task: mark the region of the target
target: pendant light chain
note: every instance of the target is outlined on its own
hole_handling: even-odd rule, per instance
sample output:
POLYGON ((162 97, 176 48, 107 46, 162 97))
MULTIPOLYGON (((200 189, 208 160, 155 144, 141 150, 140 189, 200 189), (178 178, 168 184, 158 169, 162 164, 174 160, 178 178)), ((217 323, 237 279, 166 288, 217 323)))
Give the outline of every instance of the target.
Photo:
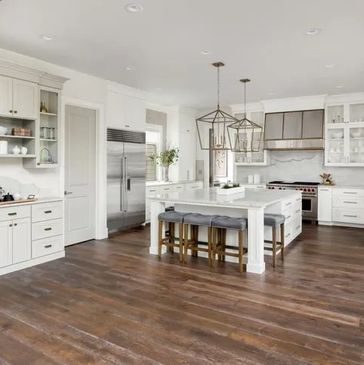
POLYGON ((244 113, 246 118, 247 112, 247 106, 246 91, 246 82, 244 82, 244 113))
POLYGON ((220 106, 220 66, 218 66, 217 69, 217 107, 219 110, 220 106))

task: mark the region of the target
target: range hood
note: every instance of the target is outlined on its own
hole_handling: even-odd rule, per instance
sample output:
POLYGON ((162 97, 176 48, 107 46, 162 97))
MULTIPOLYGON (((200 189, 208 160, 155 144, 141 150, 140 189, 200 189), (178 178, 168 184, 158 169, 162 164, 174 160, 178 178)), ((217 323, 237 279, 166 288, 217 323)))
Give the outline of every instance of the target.
POLYGON ((315 110, 293 111, 269 113, 265 114, 264 148, 270 150, 320 150, 324 149, 324 109, 317 109, 315 110))

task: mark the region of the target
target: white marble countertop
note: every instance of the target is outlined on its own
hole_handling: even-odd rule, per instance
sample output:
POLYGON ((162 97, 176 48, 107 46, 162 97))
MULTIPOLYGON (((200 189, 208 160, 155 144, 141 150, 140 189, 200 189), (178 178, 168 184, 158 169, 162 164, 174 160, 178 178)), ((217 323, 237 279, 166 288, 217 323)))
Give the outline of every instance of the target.
POLYGON ((43 198, 37 198, 37 200, 33 201, 23 201, 18 203, 14 203, 14 202, 8 204, 4 204, 0 205, 0 209, 3 208, 14 207, 18 206, 29 205, 38 204, 55 202, 59 201, 63 201, 63 198, 50 197, 47 197, 43 198))
POLYGON ((156 194, 150 196, 150 200, 173 203, 190 204, 208 206, 218 206, 232 208, 239 208, 243 209, 254 208, 264 208, 268 206, 293 197, 300 197, 301 193, 294 190, 262 190, 246 189, 245 193, 225 196, 216 194, 216 188, 209 188, 207 189, 200 189, 191 191, 177 192, 165 194, 156 194))
POLYGON ((325 188, 340 189, 364 189, 364 185, 326 185, 322 184, 318 186, 321 188, 325 188))
POLYGON ((152 186, 170 185, 180 184, 193 183, 200 182, 196 180, 182 180, 180 181, 167 181, 169 182, 161 181, 147 181, 146 184, 147 187, 152 186))

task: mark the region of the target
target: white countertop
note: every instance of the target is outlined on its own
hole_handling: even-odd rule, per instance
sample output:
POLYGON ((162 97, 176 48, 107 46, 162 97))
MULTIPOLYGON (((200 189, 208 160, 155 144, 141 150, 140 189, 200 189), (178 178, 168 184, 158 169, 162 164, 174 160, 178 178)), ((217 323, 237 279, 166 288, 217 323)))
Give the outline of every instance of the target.
POLYGON ((196 183, 200 181, 194 180, 189 180, 191 181, 185 180, 181 180, 183 181, 167 181, 169 182, 161 181, 147 181, 146 184, 147 188, 149 186, 157 186, 166 185, 181 184, 192 183, 196 183))
POLYGON ((364 189, 364 185, 327 185, 321 184, 323 185, 319 185, 319 188, 324 188, 341 189, 364 189))
POLYGON ((48 197, 50 198, 37 198, 37 200, 35 201, 28 201, 30 202, 25 201, 17 203, 11 202, 13 203, 8 204, 4 204, 0 205, 0 209, 3 208, 15 207, 19 206, 37 204, 48 203, 60 201, 64 201, 63 200, 62 198, 48 197))
POLYGON ((245 193, 226 196, 227 195, 218 195, 216 192, 216 188, 212 188, 208 189, 200 189, 191 191, 177 192, 165 194, 156 194, 150 196, 150 200, 155 201, 174 203, 202 205, 207 206, 216 206, 245 209, 252 208, 263 208, 289 198, 301 197, 301 193, 294 190, 260 190, 246 189, 245 193))

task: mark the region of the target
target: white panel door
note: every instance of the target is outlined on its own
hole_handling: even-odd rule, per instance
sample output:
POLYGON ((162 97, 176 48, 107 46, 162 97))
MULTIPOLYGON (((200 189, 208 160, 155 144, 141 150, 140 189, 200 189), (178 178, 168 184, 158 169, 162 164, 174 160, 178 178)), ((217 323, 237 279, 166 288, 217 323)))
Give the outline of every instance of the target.
POLYGON ((13 79, 13 115, 20 118, 29 119, 37 119, 38 111, 38 92, 38 85, 30 82, 19 80, 13 79))
POLYGON ((7 266, 12 264, 12 221, 2 221, 4 222, 0 222, 0 267, 7 266))
POLYGON ((12 108, 13 110, 12 103, 12 79, 7 77, 1 76, 0 77, 0 115, 8 116, 12 116, 12 108))
POLYGON ((69 245, 93 239, 95 238, 95 196, 96 198, 95 185, 96 143, 96 111, 84 108, 72 106, 66 106, 65 145, 65 244, 69 245))
POLYGON ((31 225, 30 218, 26 218, 24 219, 14 220, 12 224, 13 224, 13 239, 12 258, 13 264, 23 262, 31 259, 31 225))

